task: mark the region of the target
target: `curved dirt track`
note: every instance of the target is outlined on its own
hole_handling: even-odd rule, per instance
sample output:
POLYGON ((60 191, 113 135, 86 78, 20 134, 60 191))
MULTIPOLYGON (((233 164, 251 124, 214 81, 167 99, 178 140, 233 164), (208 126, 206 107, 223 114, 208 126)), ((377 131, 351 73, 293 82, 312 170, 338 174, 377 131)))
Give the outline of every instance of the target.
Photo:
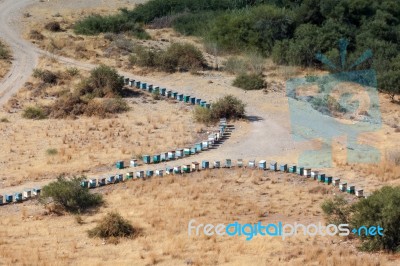
MULTIPOLYGON (((190 162, 195 160, 200 161, 206 158, 211 160, 215 159, 230 158, 234 160, 239 158, 248 159, 271 159, 271 156, 282 156, 287 154, 288 150, 295 152, 300 146, 295 144, 291 136, 288 122, 283 123, 282 121, 289 121, 288 114, 275 114, 267 113, 259 109, 260 105, 253 104, 252 100, 259 98, 259 92, 256 92, 247 94, 252 97, 241 97, 248 106, 247 111, 248 115, 255 118, 251 125, 250 131, 246 135, 239 140, 234 138, 227 140, 220 148, 201 154, 189 157, 181 160, 176 164, 190 162)), ((66 65, 70 65, 87 70, 92 69, 95 65, 82 62, 72 59, 54 55, 39 49, 32 44, 22 38, 18 26, 18 21, 22 14, 22 10, 28 6, 38 2, 31 0, 0 0, 0 36, 11 48, 13 52, 14 58, 12 67, 10 71, 0 83, 0 107, 19 89, 30 76, 38 61, 39 56, 44 55, 51 56, 66 65)), ((195 96, 205 99, 209 99, 212 95, 202 95, 201 91, 196 91, 195 96)), ((156 83, 158 82, 147 77, 140 80, 156 83)), ((120 72, 123 76, 132 77, 133 75, 128 73, 120 72)), ((156 164, 148 167, 156 169, 156 164)), ((185 94, 185 89, 179 90, 185 94)), ((34 184, 24 184, 24 186, 32 185, 34 184)), ((94 5, 97 1, 91 1, 94 5)))

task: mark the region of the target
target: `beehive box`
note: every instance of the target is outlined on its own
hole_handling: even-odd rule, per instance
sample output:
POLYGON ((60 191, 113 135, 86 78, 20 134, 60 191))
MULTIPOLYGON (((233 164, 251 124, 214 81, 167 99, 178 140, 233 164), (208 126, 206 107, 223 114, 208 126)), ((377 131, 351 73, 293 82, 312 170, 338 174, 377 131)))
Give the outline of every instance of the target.
POLYGON ((107 180, 107 184, 111 184, 115 183, 115 176, 111 176, 113 175, 109 176, 108 176, 107 180))
POLYGON ((190 147, 190 155, 195 155, 197 152, 197 148, 196 147, 192 147, 191 149, 190 147))
POLYGON ((260 160, 258 163, 258 168, 262 170, 266 170, 267 166, 267 164, 266 160, 260 160))
POLYGON ((333 185, 336 187, 338 187, 340 183, 340 178, 335 178, 333 181, 333 185))
POLYGON ((256 166, 255 160, 250 160, 248 163, 248 167, 251 168, 255 168, 256 166))
POLYGON ((191 149, 189 148, 184 148, 184 155, 186 156, 190 156, 191 154, 191 149))
POLYGON ((355 195, 358 197, 363 197, 364 196, 363 191, 362 189, 358 189, 355 191, 355 195))
POLYGON ((81 187, 87 188, 89 185, 89 181, 88 180, 84 180, 82 181, 81 182, 81 187))
POLYGON ((142 159, 145 164, 150 164, 151 162, 151 157, 148 155, 143 155, 142 159))
POLYGON ((318 178, 319 171, 314 171, 316 170, 312 171, 311 172, 311 178, 313 178, 315 180, 319 179, 318 178))
POLYGON ((124 80, 124 84, 127 85, 129 85, 130 79, 129 78, 125 78, 124 80))
POLYGON ((347 189, 347 193, 351 194, 355 194, 355 186, 353 185, 349 185, 347 189))
POLYGON ((161 88, 160 91, 160 95, 162 96, 166 96, 166 88, 161 88))
POLYGON ((163 170, 156 170, 156 176, 158 176, 162 177, 164 172, 163 170))
POLYGON ((147 170, 146 173, 146 177, 152 177, 154 175, 154 171, 152 170, 147 170))
POLYGON ((201 107, 205 107, 207 102, 205 101, 201 101, 200 105, 201 107))
POLYGON ((291 165, 289 168, 289 173, 296 173, 297 168, 296 165, 291 165))
POLYGON ((169 152, 164 152, 160 154, 161 156, 161 162, 168 161, 169 160, 168 153, 169 152))
POLYGON ((196 104, 199 105, 201 104, 202 100, 198 98, 196 100, 196 104))
POLYGON ((186 173, 190 173, 191 171, 191 169, 190 164, 184 164, 186 165, 182 165, 182 172, 186 173))
POLYGON ((135 85, 136 83, 136 88, 138 88, 138 90, 141 86, 141 82, 140 81, 136 81, 135 85))
POLYGON ((4 204, 4 200, 3 195, 0 195, 0 205, 3 205, 4 204))
POLYGON ((17 202, 22 202, 23 198, 23 194, 21 192, 18 192, 14 193, 14 201, 17 202))
POLYGON ((185 103, 189 103, 190 101, 190 96, 189 95, 185 95, 184 97, 183 95, 183 100, 185 103))
POLYGON ((166 92, 166 94, 167 98, 171 98, 173 96, 173 92, 170 90, 166 92))
POLYGON ((173 167, 171 167, 167 166, 166 169, 166 174, 168 174, 168 175, 173 173, 173 169, 174 171, 173 167))
POLYGON ((202 143, 196 143, 195 145, 196 149, 198 152, 202 150, 202 143))
POLYGON ((325 184, 329 184, 328 185, 332 183, 332 178, 330 175, 329 177, 325 177, 325 184))
POLYGON ((134 172, 127 172, 126 175, 126 179, 132 179, 134 176, 134 172))
POLYGON ((174 174, 181 174, 181 166, 175 166, 174 169, 174 174))
POLYGON ((99 178, 98 180, 98 184, 99 186, 103 186, 106 185, 106 178, 99 178))
POLYGON ((271 162, 270 165, 270 170, 273 171, 277 171, 278 170, 277 167, 277 162, 271 162))
POLYGON ((239 168, 243 167, 243 160, 242 159, 238 159, 237 161, 237 165, 239 168))
POLYGON ((90 187, 88 188, 95 188, 97 184, 97 180, 95 179, 90 179, 89 182, 88 186, 90 187))
POLYGON ((132 88, 135 84, 135 80, 130 80, 129 84, 132 88))
POLYGON ((130 162, 130 167, 137 167, 138 165, 138 160, 136 159, 131 159, 130 162))
POLYGON ((220 168, 221 166, 221 165, 220 161, 214 161, 214 168, 220 168))
POLYGON ((183 149, 177 149, 176 152, 175 156, 177 157, 175 158, 182 158, 184 154, 183 153, 183 149))
POLYGON ((321 182, 325 182, 325 174, 319 174, 317 177, 318 181, 321 182))
POLYGON ((301 176, 304 176, 304 167, 298 167, 297 170, 297 174, 301 176))
POLYGON ((175 151, 170 151, 169 153, 168 151, 168 156, 169 160, 174 160, 175 158, 175 151))
POLYGON ((208 141, 203 141, 202 144, 202 150, 207 150, 208 148, 208 141))
POLYGON ((147 83, 141 83, 141 88, 142 90, 146 90, 147 88, 147 83))
POLYGON ((32 193, 31 189, 25 189, 23 192, 23 197, 24 199, 28 199, 32 197, 32 193))
POLYGON ((41 188, 39 187, 35 187, 37 188, 33 188, 32 192, 32 196, 40 196, 41 192, 41 188))
POLYGON ((347 188, 347 183, 345 182, 343 182, 339 184, 339 187, 340 191, 345 192, 346 192, 347 188))
POLYGON ((202 163, 202 168, 204 169, 208 169, 209 167, 209 161, 205 160, 203 160, 202 163))
POLYGON ((116 164, 116 168, 119 169, 124 169, 124 162, 122 161, 117 161, 116 164))
POLYGON ((210 103, 206 103, 205 106, 206 108, 210 109, 211 108, 211 104, 210 103))
POLYGON ((145 177, 145 173, 142 169, 141 171, 137 171, 136 174, 136 178, 144 178, 145 177))
POLYGON ((230 168, 232 167, 232 160, 230 159, 226 159, 225 162, 225 166, 223 167, 230 168))
POLYGON ((178 94, 177 98, 178 97, 177 99, 180 101, 183 101, 183 96, 185 95, 181 94, 178 94))
POLYGON ((115 177, 117 182, 123 182, 124 181, 123 176, 123 174, 116 174, 115 177))
POLYGON ((190 99, 190 103, 193 105, 197 104, 196 103, 196 97, 191 97, 190 99))
POLYGON ((280 171, 285 172, 287 172, 287 164, 281 164, 280 167, 280 171))
POLYGON ((304 171, 304 176, 309 177, 311 177, 311 168, 305 168, 304 171))
POLYGON ((12 203, 13 201, 13 195, 11 194, 6 194, 5 197, 5 202, 8 203, 12 203))
POLYGON ((160 163, 161 159, 161 154, 156 154, 158 155, 153 155, 153 163, 160 163))
POLYGON ((213 144, 214 142, 210 140, 208 140, 208 146, 209 148, 213 147, 213 144))
POLYGON ((192 162, 192 171, 199 171, 200 170, 200 166, 198 162, 192 162))
POLYGON ((173 92, 172 95, 173 98, 176 99, 178 98, 178 92, 173 92))
POLYGON ((148 85, 147 88, 148 92, 152 93, 153 91, 153 85, 148 85))

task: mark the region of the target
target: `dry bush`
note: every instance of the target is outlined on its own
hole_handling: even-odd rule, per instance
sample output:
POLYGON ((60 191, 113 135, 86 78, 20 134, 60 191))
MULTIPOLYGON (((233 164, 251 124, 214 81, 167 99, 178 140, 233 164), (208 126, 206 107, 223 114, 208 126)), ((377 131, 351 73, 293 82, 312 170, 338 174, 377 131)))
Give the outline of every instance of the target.
POLYGON ((111 212, 106 215, 96 227, 88 231, 89 237, 112 238, 133 237, 137 234, 138 230, 136 229, 126 220, 119 214, 115 212, 111 212))
POLYGON ((35 40, 44 40, 45 36, 42 34, 37 30, 31 30, 29 34, 29 38, 35 40))
POLYGON ((45 29, 53 32, 58 32, 62 31, 60 23, 55 21, 51 21, 53 22, 50 22, 45 25, 45 29))

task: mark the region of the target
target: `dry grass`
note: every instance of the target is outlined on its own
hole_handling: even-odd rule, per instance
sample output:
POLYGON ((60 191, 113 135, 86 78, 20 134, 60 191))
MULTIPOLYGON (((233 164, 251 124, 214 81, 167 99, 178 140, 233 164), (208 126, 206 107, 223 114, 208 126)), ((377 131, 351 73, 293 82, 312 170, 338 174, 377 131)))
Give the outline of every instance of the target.
POLYGON ((218 264, 227 265, 282 265, 389 265, 391 260, 397 258, 382 254, 368 254, 358 252, 354 247, 357 243, 336 237, 319 237, 315 238, 299 236, 285 240, 269 237, 256 237, 251 241, 247 241, 242 237, 213 237, 197 236, 187 237, 187 227, 189 219, 196 219, 196 223, 229 223, 234 221, 254 223, 260 221, 264 223, 277 221, 310 223, 323 220, 319 205, 326 196, 310 193, 308 189, 319 186, 316 182, 297 177, 293 178, 277 173, 269 173, 254 171, 219 170, 210 172, 206 171, 189 176, 172 176, 144 181, 135 181, 103 188, 107 205, 96 214, 82 216, 78 224, 74 216, 52 217, 43 215, 43 209, 30 201, 21 205, 3 207, 0 222, 0 256, 5 264, 70 264, 87 265, 91 264, 104 265, 110 264, 127 265, 135 264, 148 265, 214 265, 218 264), (133 223, 134 228, 142 228, 141 235, 134 239, 122 239, 117 246, 114 241, 88 238, 86 231, 94 227, 109 211, 116 211, 133 223))
MULTIPOLYGON (((0 79, 2 79, 8 72, 11 66, 11 60, 9 59, 1 59, 0 57, 0 79)), ((0 39, 0 49, 7 49, 5 50, 9 51, 9 49, 4 42, 0 39)))

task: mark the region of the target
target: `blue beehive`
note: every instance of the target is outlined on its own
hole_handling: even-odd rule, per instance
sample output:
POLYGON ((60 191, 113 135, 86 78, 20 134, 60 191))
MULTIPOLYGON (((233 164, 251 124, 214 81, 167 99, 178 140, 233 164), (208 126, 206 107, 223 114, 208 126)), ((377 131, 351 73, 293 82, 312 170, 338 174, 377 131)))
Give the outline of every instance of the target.
POLYGON ((175 151, 171 151, 169 152, 168 153, 168 157, 170 160, 174 160, 175 158, 175 151))
POLYGON ((325 179, 324 183, 329 185, 330 184, 332 183, 332 177, 331 176, 329 177, 325 177, 325 179))
POLYGON ((115 183, 115 176, 109 176, 107 179, 107 184, 111 184, 115 183))
POLYGON ((205 107, 206 103, 206 101, 201 101, 200 106, 205 107))
POLYGON ((89 186, 88 184, 89 188, 95 188, 97 183, 97 180, 96 179, 93 179, 89 180, 89 186))
POLYGON ((297 174, 301 176, 305 175, 304 174, 304 167, 298 167, 297 170, 297 174))
POLYGON ((116 164, 116 168, 119 169, 124 169, 124 162, 122 161, 118 161, 116 164))
POLYGON ((258 168, 262 170, 266 170, 267 166, 267 164, 265 160, 261 160, 260 162, 259 160, 258 167, 258 168))
POLYGON ((5 197, 5 202, 8 203, 12 203, 13 201, 13 195, 9 194, 6 194, 5 197))
POLYGON ((197 150, 197 148, 196 147, 192 147, 191 149, 190 147, 190 154, 192 155, 196 154, 197 150))
POLYGON ((151 157, 148 155, 143 155, 142 159, 143 157, 143 162, 146 164, 150 164, 151 162, 151 157))
POLYGON ((287 164, 281 164, 280 167, 280 171, 285 172, 287 172, 287 164))
POLYGON ((103 186, 106 185, 106 178, 99 178, 98 180, 98 184, 99 186, 103 186))
POLYGON ((270 170, 275 171, 279 170, 277 168, 277 162, 271 162, 270 165, 270 170))
POLYGON ((177 96, 179 101, 183 101, 183 94, 180 94, 177 96))
POLYGON ((153 155, 153 163, 159 163, 161 160, 161 155, 159 154, 155 155, 153 155))
POLYGON ((289 173, 296 173, 296 169, 297 171, 296 166, 297 165, 291 165, 289 168, 289 173))
POLYGON ((151 93, 153 90, 153 85, 148 85, 147 88, 147 90, 151 93))
POLYGON ((88 180, 84 180, 81 182, 81 186, 85 188, 87 188, 89 183, 89 181, 88 180))
POLYGON ((22 202, 23 199, 22 194, 21 192, 18 192, 14 193, 14 198, 15 202, 22 202))
POLYGON ((318 177, 317 176, 319 182, 325 182, 325 174, 319 174, 318 177))
POLYGON ((142 82, 141 87, 142 90, 146 90, 147 88, 147 83, 143 83, 142 82))
POLYGON ((171 98, 173 96, 173 92, 170 90, 166 92, 166 94, 167 98, 171 98))
POLYGON ((177 99, 178 97, 178 92, 173 92, 172 95, 174 99, 177 99))
POLYGON ((196 143, 195 145, 197 152, 201 151, 202 149, 202 143, 196 143))
POLYGON ((198 98, 196 100, 196 104, 199 105, 201 104, 202 100, 198 98))
POLYGON ((191 104, 194 105, 196 104, 196 97, 191 97, 190 100, 191 104))
POLYGON ((142 169, 141 171, 137 171, 136 174, 136 178, 144 178, 145 173, 142 169))
POLYGON ((205 160, 203 160, 202 163, 202 168, 204 169, 208 169, 209 167, 209 161, 205 160))
POLYGON ((161 96, 166 96, 166 88, 161 88, 160 91, 161 96))
POLYGON ((33 188, 32 193, 33 196, 39 196, 41 193, 41 188, 39 187, 35 187, 37 188, 33 188))
POLYGON ((146 173, 146 177, 152 177, 154 175, 154 171, 152 170, 147 170, 146 173))
POLYGON ((136 81, 136 88, 138 88, 138 90, 141 86, 141 82, 140 81, 136 81))

